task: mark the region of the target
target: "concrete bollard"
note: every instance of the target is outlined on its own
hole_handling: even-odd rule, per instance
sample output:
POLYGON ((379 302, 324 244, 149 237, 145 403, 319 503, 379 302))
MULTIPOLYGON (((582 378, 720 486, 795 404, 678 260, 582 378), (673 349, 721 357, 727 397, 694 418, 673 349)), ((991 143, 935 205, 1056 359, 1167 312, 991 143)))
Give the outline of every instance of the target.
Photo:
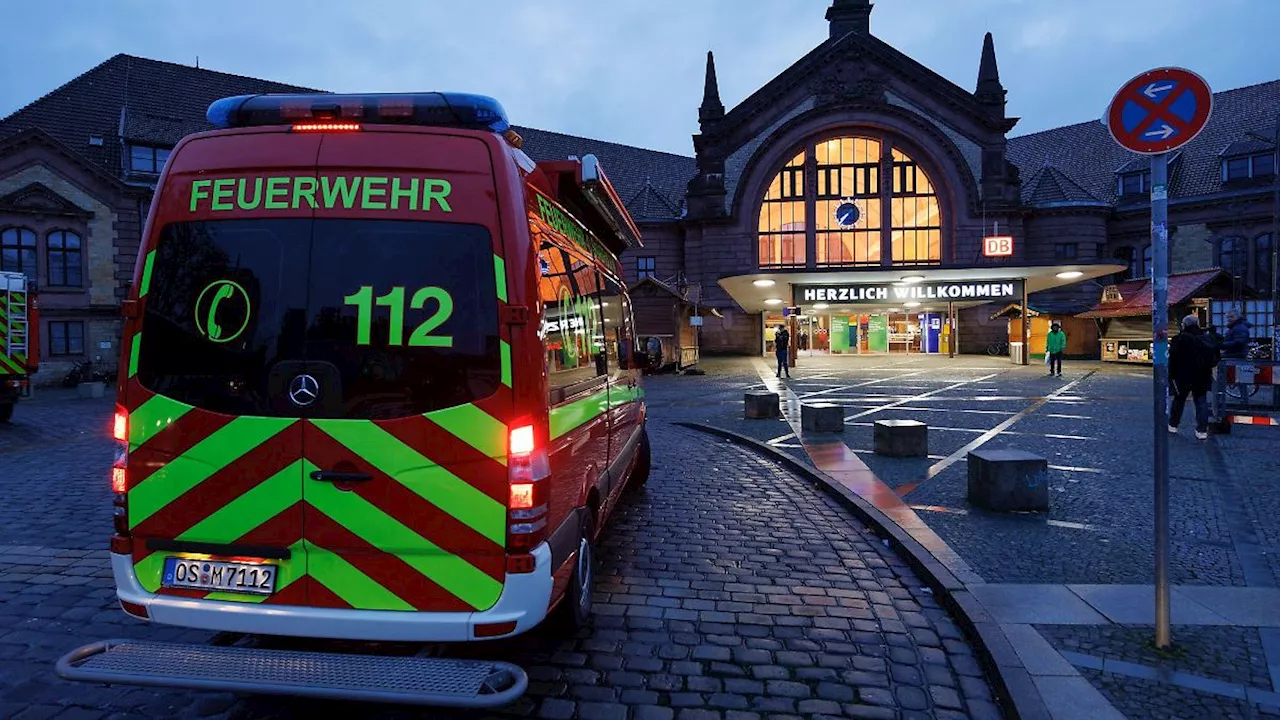
POLYGON ((767 391, 749 391, 744 394, 744 414, 747 419, 760 419, 775 418, 780 415, 780 402, 778 393, 767 391))
POLYGON ((892 457, 928 457, 928 426, 922 422, 911 420, 877 420, 873 426, 873 449, 876 454, 892 457))
POLYGON ((844 432, 844 418, 842 406, 836 404, 819 402, 802 404, 801 409, 802 430, 818 432, 844 432))
POLYGON ((969 502, 981 508, 1000 512, 1019 511, 1048 512, 1049 508, 1049 484, 1048 461, 1042 457, 1022 450, 993 450, 979 449, 969 452, 967 460, 968 471, 967 494, 969 502))

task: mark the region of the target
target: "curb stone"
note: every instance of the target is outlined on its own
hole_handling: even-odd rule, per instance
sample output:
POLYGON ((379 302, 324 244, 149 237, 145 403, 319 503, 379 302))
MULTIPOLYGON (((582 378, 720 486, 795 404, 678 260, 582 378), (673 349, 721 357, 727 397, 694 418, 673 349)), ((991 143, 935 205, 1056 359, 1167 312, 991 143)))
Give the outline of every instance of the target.
POLYGON ((673 420, 674 425, 721 437, 745 446, 786 466, 833 496, 858 517, 878 536, 889 543, 890 548, 901 555, 945 608, 954 615, 992 681, 992 690, 1005 714, 1012 718, 1031 720, 1051 720, 1052 716, 1026 667, 999 625, 961 582, 932 554, 888 516, 865 500, 821 471, 795 457, 753 438, 705 423, 673 420))

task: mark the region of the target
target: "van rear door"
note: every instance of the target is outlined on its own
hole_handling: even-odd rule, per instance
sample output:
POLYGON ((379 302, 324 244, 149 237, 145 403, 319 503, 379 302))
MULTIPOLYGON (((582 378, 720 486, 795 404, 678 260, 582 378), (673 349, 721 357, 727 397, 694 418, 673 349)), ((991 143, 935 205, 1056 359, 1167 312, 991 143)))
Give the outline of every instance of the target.
POLYGON ((509 337, 498 316, 507 296, 493 163, 487 143, 475 136, 367 130, 324 134, 317 162, 321 196, 314 226, 305 321, 307 329, 305 372, 316 392, 303 433, 305 521, 308 572, 319 586, 309 599, 312 605, 374 610, 473 611, 489 609, 501 594, 505 573, 508 423, 512 414, 509 337))
POLYGON ((260 167, 272 166, 274 175, 313 180, 319 137, 250 132, 233 137, 202 137, 184 143, 173 155, 157 200, 137 292, 141 321, 130 321, 127 373, 122 402, 128 412, 127 518, 133 539, 134 567, 139 582, 147 591, 197 598, 304 605, 309 595, 303 541, 302 423, 291 409, 276 369, 303 361, 306 328, 302 321, 308 293, 306 266, 311 239, 312 209, 273 202, 260 167))

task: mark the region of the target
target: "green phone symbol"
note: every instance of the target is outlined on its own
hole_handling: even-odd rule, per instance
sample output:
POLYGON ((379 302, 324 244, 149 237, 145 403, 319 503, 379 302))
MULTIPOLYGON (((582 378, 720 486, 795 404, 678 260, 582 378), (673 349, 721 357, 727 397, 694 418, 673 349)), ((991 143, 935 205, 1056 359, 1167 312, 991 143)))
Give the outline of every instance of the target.
MULTIPOLYGON (((248 294, 240 284, 226 279, 212 282, 203 289, 198 297, 195 307, 195 317, 197 328, 206 338, 215 343, 224 343, 232 341, 241 335, 248 326, 251 313, 251 305, 248 294), (237 309, 242 316, 240 324, 233 332, 224 333, 224 329, 216 320, 221 304, 238 296, 241 301, 237 309)), ((223 311, 224 318, 231 312, 223 311)))

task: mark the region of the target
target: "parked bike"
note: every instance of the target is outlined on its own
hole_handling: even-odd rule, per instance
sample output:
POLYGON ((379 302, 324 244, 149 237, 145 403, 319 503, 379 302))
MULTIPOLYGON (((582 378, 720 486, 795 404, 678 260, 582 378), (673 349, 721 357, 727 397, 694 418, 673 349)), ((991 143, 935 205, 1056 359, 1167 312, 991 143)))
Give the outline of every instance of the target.
POLYGON ((1009 343, 1006 341, 991 342, 987 347, 987 354, 991 356, 1009 356, 1009 343))
POLYGON ((82 362, 75 363, 73 367, 62 380, 62 387, 73 388, 84 382, 101 382, 108 383, 112 381, 112 375, 92 360, 86 360, 82 362))

